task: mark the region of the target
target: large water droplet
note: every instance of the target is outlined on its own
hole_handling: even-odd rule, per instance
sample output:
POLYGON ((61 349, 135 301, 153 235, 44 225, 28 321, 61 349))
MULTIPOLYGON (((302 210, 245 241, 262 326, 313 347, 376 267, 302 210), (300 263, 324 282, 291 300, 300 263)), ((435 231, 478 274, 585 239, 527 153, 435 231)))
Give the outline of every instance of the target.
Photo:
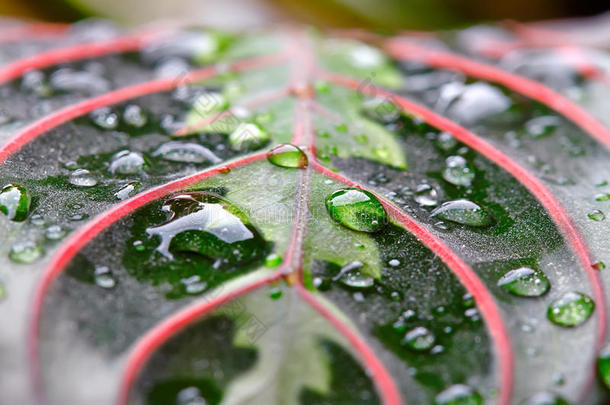
POLYGON ((32 241, 26 241, 24 242, 19 242, 13 245, 9 253, 9 257, 12 261, 25 264, 33 262, 42 256, 43 252, 42 247, 38 244, 32 241))
POLYGON ((69 179, 69 183, 76 186, 83 187, 92 187, 98 184, 98 180, 91 174, 89 170, 85 169, 78 169, 70 174, 69 179))
POLYGON ((229 141, 233 149, 237 151, 252 150, 259 149, 269 143, 270 137, 268 133, 257 125, 250 123, 241 123, 229 136, 229 141))
POLYGON ((195 143, 185 143, 172 141, 161 145, 153 152, 152 156, 161 158, 168 161, 186 163, 201 163, 208 162, 212 164, 219 164, 222 160, 206 147, 195 143))
POLYGON ((267 154, 268 161, 276 166, 288 168, 305 168, 308 163, 307 155, 297 146, 290 144, 280 144, 271 149, 267 154))
POLYGON ((545 391, 535 394, 524 401, 521 405, 570 405, 566 400, 554 393, 545 391))
POLYGON ((457 155, 455 156, 451 156, 446 159, 446 165, 442 173, 443 178, 450 183, 459 186, 463 186, 467 187, 471 185, 475 177, 475 173, 466 160, 461 156, 457 155))
POLYGON ((495 223, 494 219, 489 213, 476 203, 465 199, 459 199, 443 203, 440 207, 434 209, 431 213, 431 215, 437 218, 465 225, 476 227, 482 227, 489 226, 495 223))
POLYGON ((435 336, 431 331, 424 327, 416 327, 406 333, 401 343, 410 349, 416 351, 426 351, 433 347, 435 340, 435 336))
POLYGON ((511 100, 497 88, 487 83, 479 82, 467 85, 455 82, 442 86, 439 99, 436 108, 440 111, 447 113, 451 118, 468 125, 481 122, 507 110, 512 104, 511 100))
POLYGON ((141 154, 127 150, 123 150, 115 154, 111 159, 109 170, 112 174, 128 175, 141 173, 147 164, 141 154))
POLYGON ((527 267, 522 267, 510 271, 500 278, 498 282, 498 286, 511 293, 519 296, 532 297, 537 297, 542 295, 547 292, 550 286, 550 282, 543 272, 527 267))
POLYGON ((26 219, 30 209, 31 199, 25 188, 22 186, 14 184, 11 184, 4 186, 0 192, 0 212, 4 213, 10 219, 14 221, 22 221, 26 219))
POLYGON ((192 192, 177 195, 167 200, 162 209, 171 215, 166 222, 160 225, 148 228, 147 233, 152 236, 158 236, 162 243, 155 249, 168 258, 173 258, 170 250, 177 252, 193 252, 228 264, 245 264, 262 257, 266 250, 266 243, 260 234, 253 226, 249 224, 244 214, 236 207, 220 196, 212 193, 204 192, 192 192))
POLYGON ((355 188, 346 188, 334 192, 326 197, 326 207, 333 219, 346 227, 357 231, 368 232, 376 232, 383 228, 386 222, 387 218, 384 207, 374 195, 367 191, 355 188))
POLYGON ((113 289, 116 285, 116 280, 112 274, 109 268, 105 266, 96 267, 94 273, 94 283, 98 286, 105 289, 113 289))
POLYGON ((471 387, 463 384, 456 384, 447 388, 438 394, 435 398, 434 405, 480 405, 483 403, 483 399, 481 395, 471 387))
POLYGON ((354 261, 341 268, 338 274, 332 279, 335 281, 339 281, 343 284, 349 287, 358 289, 371 288, 374 284, 374 278, 363 272, 364 264, 359 261, 354 261))
POLYGON ((593 300, 587 295, 577 292, 567 292, 550 304, 547 312, 547 316, 550 321, 558 325, 569 327, 578 326, 587 320, 592 313, 595 305, 593 300))

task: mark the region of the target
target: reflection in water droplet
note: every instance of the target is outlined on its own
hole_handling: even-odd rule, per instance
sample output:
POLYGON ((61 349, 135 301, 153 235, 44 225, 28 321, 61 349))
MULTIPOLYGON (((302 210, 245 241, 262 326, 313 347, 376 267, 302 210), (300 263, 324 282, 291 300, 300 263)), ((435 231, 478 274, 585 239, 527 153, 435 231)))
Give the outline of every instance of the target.
POLYGON ((451 156, 447 158, 445 163, 446 165, 442 173, 443 178, 450 183, 459 186, 463 186, 467 187, 471 185, 475 177, 475 173, 466 160, 461 156, 451 156))
POLYGON ((229 136, 229 141, 232 148, 237 151, 254 150, 259 149, 266 145, 269 141, 270 137, 268 133, 256 124, 250 123, 241 123, 229 136))
POLYGON ((480 405, 484 402, 482 396, 472 388, 463 384, 456 384, 447 388, 438 394, 435 398, 434 405, 480 405))
POLYGON ((357 231, 368 232, 377 232, 385 226, 387 219, 386 213, 384 207, 374 195, 367 191, 355 188, 346 188, 334 192, 326 197, 326 207, 330 215, 333 219, 346 227, 357 231))
POLYGON ((277 166, 287 168, 298 168, 302 169, 306 167, 308 163, 307 155, 297 146, 289 144, 280 144, 271 149, 267 154, 267 158, 269 162, 277 166))
POLYGON ((13 261, 17 263, 27 264, 33 262, 42 256, 43 252, 42 247, 38 244, 32 241, 27 241, 23 242, 19 242, 13 245, 9 253, 9 258, 13 261))
POLYGON ((26 219, 29 213, 31 203, 31 199, 26 189, 22 186, 14 184, 10 184, 5 186, 4 186, 0 192, 0 212, 4 213, 10 219, 14 221, 22 221, 26 219))
POLYGON ((435 337, 431 331, 424 327, 417 327, 407 332, 404 338, 401 343, 410 349, 416 351, 426 351, 430 349, 434 345, 435 341, 435 337))
POLYGON ((541 392, 536 394, 535 394, 524 401, 522 405, 570 405, 566 400, 554 393, 550 392, 541 392))
POLYGON ((475 227, 484 227, 489 226, 495 223, 494 219, 489 213, 476 203, 465 199, 459 199, 443 203, 440 207, 434 209, 431 213, 432 216, 444 220, 475 227))
POLYGON ((115 154, 111 159, 109 169, 110 173, 123 175, 138 174, 143 171, 146 165, 145 161, 141 154, 127 150, 123 150, 115 154))
POLYGON ((558 325, 569 327, 578 326, 588 319, 592 313, 595 305, 593 300, 586 295, 578 292, 566 292, 559 298, 553 301, 548 307, 547 316, 550 321, 558 325))
POLYGON ((550 286, 550 282, 543 272, 527 267, 522 267, 510 271, 500 278, 497 284, 505 290, 515 295, 527 297, 537 297, 542 295, 547 292, 550 286))
POLYGON ((153 152, 152 156, 161 158, 168 161, 186 163, 201 163, 208 162, 212 164, 219 164, 222 160, 206 147, 195 143, 186 143, 171 141, 161 145, 153 152))
POLYGON ((605 220, 605 214, 600 210, 596 209, 587 214, 589 218, 595 221, 601 221, 605 220))
POLYGON ((160 243, 156 250, 171 260, 173 256, 170 250, 177 252, 192 252, 230 264, 245 264, 260 258, 266 251, 266 242, 254 227, 248 223, 244 214, 237 208, 219 195, 206 192, 193 192, 176 195, 167 200, 162 209, 170 215, 169 219, 163 224, 148 228, 147 232, 149 236, 156 236, 160 237, 160 243))
POLYGON ((69 183, 76 186, 81 187, 92 187, 98 184, 98 180, 91 174, 89 170, 85 169, 78 169, 70 174, 69 179, 69 183))

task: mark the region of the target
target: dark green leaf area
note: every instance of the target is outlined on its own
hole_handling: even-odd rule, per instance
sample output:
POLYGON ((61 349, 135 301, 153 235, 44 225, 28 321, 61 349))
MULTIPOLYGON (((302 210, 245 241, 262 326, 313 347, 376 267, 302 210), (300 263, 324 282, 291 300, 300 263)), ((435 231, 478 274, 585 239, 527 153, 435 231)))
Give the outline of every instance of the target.
POLYGON ((328 393, 324 394, 308 388, 304 388, 299 395, 299 400, 302 405, 334 405, 353 404, 372 405, 381 403, 371 379, 367 375, 360 364, 343 348, 339 345, 329 340, 323 340, 319 343, 328 358, 331 369, 331 378, 330 389, 328 393))
POLYGON ((337 278, 341 269, 338 265, 326 262, 315 262, 312 268, 313 285, 353 319, 359 320, 359 326, 387 349, 395 354, 418 382, 428 389, 427 394, 430 400, 440 391, 450 385, 464 382, 474 375, 486 376, 489 372, 489 338, 472 299, 452 273, 439 259, 408 232, 396 225, 388 225, 382 230, 372 235, 378 246, 383 266, 381 279, 375 279, 373 287, 354 289, 337 278))
POLYGON ((134 394, 137 403, 145 402, 137 396, 145 397, 147 405, 177 405, 189 403, 199 397, 204 399, 206 404, 219 404, 223 396, 223 391, 232 380, 252 367, 257 360, 257 350, 250 348, 238 347, 234 345, 234 339, 237 329, 236 321, 224 316, 212 316, 190 327, 167 342, 159 351, 155 353, 138 381, 134 394))
POLYGON ((263 264, 265 256, 271 251, 271 244, 265 241, 255 227, 251 225, 238 209, 217 195, 207 192, 179 194, 162 202, 155 202, 143 208, 133 215, 133 224, 122 261, 128 273, 140 281, 157 285, 168 284, 172 287, 166 294, 168 298, 178 298, 201 293, 239 275, 244 274, 263 264))

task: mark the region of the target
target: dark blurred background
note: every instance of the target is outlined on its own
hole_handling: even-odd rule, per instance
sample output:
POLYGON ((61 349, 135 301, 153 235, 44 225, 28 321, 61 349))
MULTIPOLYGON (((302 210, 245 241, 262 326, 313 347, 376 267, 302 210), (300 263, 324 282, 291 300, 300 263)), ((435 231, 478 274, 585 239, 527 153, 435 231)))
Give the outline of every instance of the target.
POLYGON ((93 16, 107 17, 127 25, 140 24, 159 19, 179 19, 228 28, 247 28, 280 21, 296 21, 309 23, 324 27, 354 27, 388 31, 400 29, 426 30, 459 27, 475 23, 505 19, 525 21, 585 16, 602 13, 610 9, 610 0, 591 1, 579 0, 0 0, 0 15, 60 22, 70 22, 93 16))

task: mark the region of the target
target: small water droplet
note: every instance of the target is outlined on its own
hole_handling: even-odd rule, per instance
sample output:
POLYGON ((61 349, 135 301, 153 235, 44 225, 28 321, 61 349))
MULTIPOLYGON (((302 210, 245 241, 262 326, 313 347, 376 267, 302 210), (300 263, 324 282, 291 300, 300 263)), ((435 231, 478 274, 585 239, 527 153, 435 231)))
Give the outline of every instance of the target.
POLYGON ((188 387, 183 389, 178 392, 176 399, 176 405, 207 405, 207 402, 203 396, 199 388, 194 386, 192 387, 188 387))
POLYGON ((298 147, 291 144, 280 144, 271 149, 267 154, 267 158, 269 162, 277 166, 287 168, 298 168, 302 169, 306 167, 308 163, 307 155, 298 147))
POLYGON ((440 207, 433 210, 430 214, 434 217, 464 225, 476 227, 484 227, 489 226, 495 223, 494 219, 489 213, 476 203, 465 199, 459 199, 443 203, 440 207))
POLYGON ((0 282, 0 301, 4 300, 5 299, 7 294, 5 285, 3 284, 5 283, 0 282))
POLYGON ((435 398, 434 405, 479 405, 483 404, 483 399, 481 395, 471 387, 463 384, 455 384, 441 391, 435 398))
POLYGON ((26 219, 30 211, 31 199, 28 193, 24 187, 16 184, 10 184, 5 186, 4 186, 0 192, 0 212, 4 213, 11 220, 20 222, 26 219))
POLYGON ((43 217, 39 214, 35 214, 30 217, 30 223, 35 226, 40 226, 38 227, 44 226, 46 222, 45 221, 43 217))
POLYGON ((610 389, 610 344, 606 344, 601 350, 598 357, 597 362, 597 367, 599 376, 606 387, 610 389))
POLYGON ((98 181, 89 170, 85 169, 78 169, 70 174, 69 179, 69 183, 76 186, 81 187, 92 187, 98 184, 98 181))
POLYGON ((185 143, 172 141, 160 145, 152 154, 153 157, 160 157, 160 158, 168 161, 184 163, 201 163, 208 162, 212 164, 219 164, 222 160, 206 147, 195 143, 185 143))
POLYGON ((346 227, 357 231, 368 232, 374 232, 378 231, 384 227, 387 221, 387 217, 384 207, 374 195, 367 191, 355 188, 346 188, 334 192, 326 197, 326 207, 330 215, 333 219, 346 227))
POLYGON ((48 240, 55 241, 62 239, 68 233, 61 226, 57 225, 50 225, 45 231, 45 236, 48 240))
POLYGON ((90 113, 90 118, 93 124, 103 129, 110 130, 116 129, 119 124, 119 117, 117 113, 113 112, 110 108, 106 107, 102 107, 90 113))
POLYGON ((183 285, 187 294, 192 295, 196 295, 201 293, 207 289, 207 283, 201 280, 201 277, 198 275, 193 275, 193 276, 181 279, 180 281, 183 285))
POLYGON ((505 290, 515 295, 526 297, 537 297, 542 295, 547 292, 550 286, 550 282, 543 272, 527 267, 522 267, 510 271, 500 278, 497 284, 505 290))
POLYGON ((131 197, 137 193, 141 186, 141 183, 137 182, 138 181, 134 181, 126 184, 121 187, 114 195, 118 200, 123 201, 131 197))
POLYGON ((435 188, 429 184, 423 183, 416 187, 414 199, 420 206, 425 207, 435 207, 438 203, 438 194, 435 188))
POLYGON ((363 272, 364 264, 359 261, 353 261, 342 267, 338 273, 333 279, 333 281, 339 281, 343 284, 351 288, 362 289, 373 287, 374 283, 373 277, 363 272))
POLYGON ((94 273, 94 281, 96 285, 102 288, 106 289, 110 289, 114 288, 116 284, 116 280, 112 274, 109 268, 105 266, 96 267, 94 273))
POLYGON ((401 111, 399 109, 388 97, 376 97, 366 100, 362 105, 362 109, 365 115, 373 119, 388 123, 396 121, 400 116, 401 111))
POLYGON ((115 174, 125 175, 138 174, 142 172, 146 166, 146 163, 141 154, 127 150, 123 150, 115 154, 111 159, 109 167, 110 173, 115 174))
POLYGON ((400 265, 401 264, 399 260, 397 259, 392 259, 387 263, 392 267, 396 267, 400 265))
POLYGON ((442 150, 447 152, 451 150, 457 146, 458 144, 457 140, 455 138, 451 133, 447 132, 442 132, 440 133, 439 133, 436 139, 436 145, 442 150))
POLYGON ((38 244, 32 241, 27 241, 23 242, 19 242, 13 245, 9 253, 9 258, 13 261, 17 263, 27 264, 33 262, 42 256, 43 252, 42 247, 38 244))
POLYGON ((475 173, 466 160, 461 156, 456 155, 448 157, 445 162, 446 165, 442 173, 443 178, 450 183, 459 186, 463 186, 467 187, 471 185, 475 177, 475 173))
POLYGON ((274 300, 277 300, 281 298, 283 293, 281 289, 278 287, 273 287, 270 292, 269 297, 274 300))
POLYGON ((449 117, 461 123, 469 125, 482 122, 508 110, 512 103, 510 99, 499 89, 490 84, 483 82, 478 82, 466 85, 458 82, 452 82, 441 87, 440 94, 436 107, 436 109, 449 115, 449 117))
POLYGON ((145 126, 147 122, 147 117, 141 107, 137 105, 129 105, 124 108, 123 119, 126 124, 137 128, 141 128, 145 126))
POLYGON ((599 270, 600 271, 605 269, 606 267, 605 263, 601 261, 595 262, 597 263, 592 264, 592 266, 595 270, 599 270))
POLYGON ((589 218, 595 221, 602 221, 606 218, 604 213, 600 210, 596 209, 587 214, 589 218))
POLYGON ((595 305, 593 300, 587 295, 577 292, 566 292, 559 298, 553 301, 548 307, 547 316, 550 321, 558 325, 569 327, 578 326, 588 319, 592 313, 595 305))
POLYGON ((537 139, 545 137, 551 135, 559 125, 561 123, 559 118, 555 116, 539 116, 541 117, 536 117, 527 121, 525 125, 527 131, 533 138, 537 139))
POLYGON ((270 137, 268 133, 256 124, 250 123, 241 123, 229 136, 229 142, 232 148, 237 151, 254 150, 259 149, 266 145, 269 141, 270 137))
POLYGON ((277 267, 282 261, 282 256, 279 255, 275 253, 272 253, 265 258, 265 266, 268 267, 277 267))
POLYGON ((141 252, 145 250, 146 248, 142 241, 138 240, 135 240, 132 245, 136 251, 141 252))
POLYGON ((402 344, 412 350, 417 351, 426 351, 433 347, 435 341, 435 337, 431 331, 424 327, 417 327, 407 332, 403 339, 401 343, 402 344))

